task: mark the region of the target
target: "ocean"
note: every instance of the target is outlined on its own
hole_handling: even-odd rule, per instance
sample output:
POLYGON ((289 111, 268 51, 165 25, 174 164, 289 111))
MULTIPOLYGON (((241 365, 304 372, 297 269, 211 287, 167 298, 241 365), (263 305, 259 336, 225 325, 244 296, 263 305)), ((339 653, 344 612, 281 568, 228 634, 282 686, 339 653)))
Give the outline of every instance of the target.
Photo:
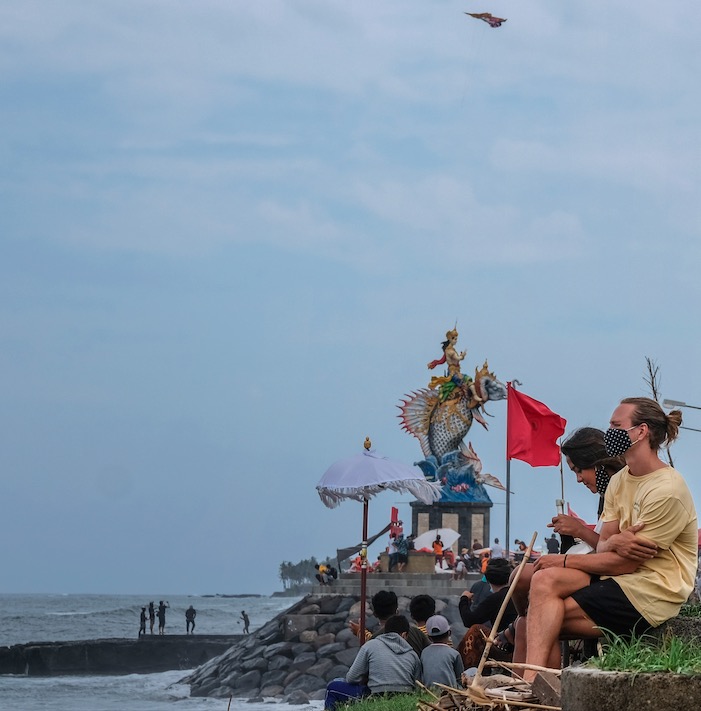
MULTIPOLYGON (((134 674, 123 676, 67 676, 42 678, 19 676, 0 676, 0 711, 210 711, 227 710, 229 699, 189 698, 189 686, 179 683, 188 670, 177 670, 155 674, 134 674)), ((28 642, 137 637, 140 611, 153 597, 138 595, 34 595, 0 594, 0 645, 5 646, 28 642)), ((240 614, 243 609, 249 615, 251 632, 296 602, 299 598, 170 596, 165 598, 170 604, 166 620, 166 634, 185 633, 185 610, 192 604, 197 611, 196 633, 222 634, 242 632, 240 614)), ((249 711, 270 711, 270 703, 254 704, 234 699, 230 708, 249 711)), ((315 708, 321 708, 321 702, 314 702, 315 708)), ((161 596, 154 600, 157 606, 161 596)))

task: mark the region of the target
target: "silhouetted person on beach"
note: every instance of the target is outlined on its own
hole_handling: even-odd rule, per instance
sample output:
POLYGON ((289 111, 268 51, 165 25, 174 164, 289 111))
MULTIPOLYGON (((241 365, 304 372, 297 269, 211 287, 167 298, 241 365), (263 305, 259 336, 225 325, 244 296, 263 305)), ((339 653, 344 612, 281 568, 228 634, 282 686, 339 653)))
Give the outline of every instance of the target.
POLYGON ((185 613, 186 623, 186 634, 194 633, 195 623, 196 611, 191 604, 185 613))
POLYGON ((243 633, 245 634, 249 634, 249 627, 250 621, 248 616, 245 611, 241 611, 241 617, 243 621, 243 633))
POLYGON ((138 636, 145 635, 146 633, 146 607, 142 607, 140 615, 140 626, 138 636))
POLYGON ((155 620, 156 614, 153 600, 151 601, 148 608, 149 614, 150 634, 152 635, 154 631, 155 620))
POLYGON ((166 615, 166 609, 170 607, 169 602, 159 601, 158 613, 159 628, 158 635, 164 635, 166 615))

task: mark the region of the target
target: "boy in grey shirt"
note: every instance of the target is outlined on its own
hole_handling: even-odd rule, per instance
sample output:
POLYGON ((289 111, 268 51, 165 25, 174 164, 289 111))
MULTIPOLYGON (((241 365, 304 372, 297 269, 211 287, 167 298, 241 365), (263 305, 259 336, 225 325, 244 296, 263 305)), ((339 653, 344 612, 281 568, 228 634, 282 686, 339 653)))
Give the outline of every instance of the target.
POLYGON ((423 669, 423 682, 428 688, 437 683, 456 688, 460 688, 460 678, 464 668, 463 662, 459 653, 448 644, 451 630, 448 620, 443 615, 434 615, 428 619, 426 625, 428 637, 431 641, 431 645, 423 650, 421 656, 421 662, 423 669))

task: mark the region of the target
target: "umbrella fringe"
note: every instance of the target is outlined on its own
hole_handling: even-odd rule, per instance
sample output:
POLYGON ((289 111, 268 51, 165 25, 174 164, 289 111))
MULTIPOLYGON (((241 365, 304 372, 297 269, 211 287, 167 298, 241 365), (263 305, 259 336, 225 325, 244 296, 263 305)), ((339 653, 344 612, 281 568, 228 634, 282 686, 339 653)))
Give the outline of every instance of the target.
POLYGON ((386 490, 411 493, 414 497, 427 504, 437 501, 441 495, 441 485, 436 482, 422 481, 418 479, 408 479, 361 487, 345 488, 316 487, 322 502, 329 508, 334 508, 340 505, 341 501, 347 499, 352 499, 360 502, 386 490))

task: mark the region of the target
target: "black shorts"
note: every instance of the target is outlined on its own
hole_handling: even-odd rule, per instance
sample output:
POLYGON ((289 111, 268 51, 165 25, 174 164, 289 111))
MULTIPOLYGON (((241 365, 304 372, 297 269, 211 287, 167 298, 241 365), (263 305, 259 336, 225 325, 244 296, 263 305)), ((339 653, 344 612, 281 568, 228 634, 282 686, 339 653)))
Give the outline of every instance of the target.
POLYGON ((593 577, 591 584, 574 592, 571 596, 593 622, 606 634, 614 634, 622 637, 641 636, 651 629, 652 625, 641 615, 624 594, 620 587, 612 577, 602 580, 593 577))
POLYGON ((404 563, 404 564, 408 562, 408 555, 407 555, 399 553, 397 555, 397 562, 400 563, 404 563))

